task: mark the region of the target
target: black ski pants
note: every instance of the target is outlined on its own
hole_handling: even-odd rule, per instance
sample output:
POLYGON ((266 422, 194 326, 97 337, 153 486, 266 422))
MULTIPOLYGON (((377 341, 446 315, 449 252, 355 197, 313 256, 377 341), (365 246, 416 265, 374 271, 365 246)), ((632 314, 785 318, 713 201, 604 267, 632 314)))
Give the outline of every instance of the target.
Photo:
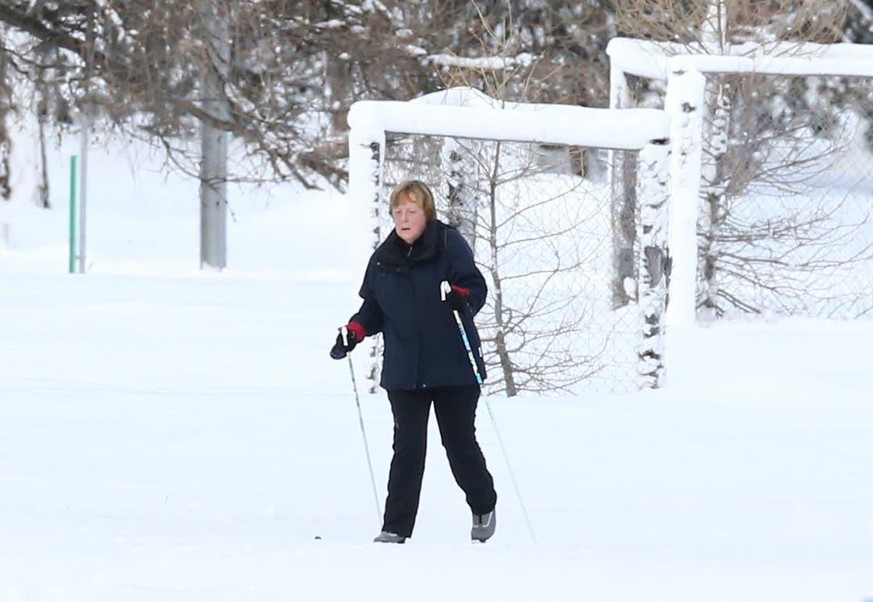
POLYGON ((427 445, 427 427, 431 404, 434 408, 443 446, 446 452, 452 473, 457 483, 465 493, 467 503, 474 514, 484 514, 494 509, 497 498, 493 482, 475 435, 475 415, 480 393, 479 385, 470 385, 416 390, 389 390, 388 395, 394 419, 393 456, 390 467, 383 530, 408 537, 412 534, 419 505, 427 445))

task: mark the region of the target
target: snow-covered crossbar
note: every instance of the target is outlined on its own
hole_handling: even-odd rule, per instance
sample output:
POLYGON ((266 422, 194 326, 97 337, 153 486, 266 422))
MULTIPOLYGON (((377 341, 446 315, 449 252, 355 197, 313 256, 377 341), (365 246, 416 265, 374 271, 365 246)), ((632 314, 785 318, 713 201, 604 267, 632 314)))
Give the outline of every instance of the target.
POLYGON ((665 272, 667 261, 667 183, 670 125, 666 112, 654 109, 609 110, 562 105, 511 103, 493 99, 471 88, 454 88, 406 102, 384 101, 361 101, 352 106, 348 118, 350 126, 349 192, 355 224, 367 225, 355 229, 368 235, 355 240, 357 257, 367 258, 378 241, 371 235, 378 232, 378 218, 384 206, 383 169, 387 133, 427 135, 637 151, 639 155, 638 195, 641 213, 639 275, 640 337, 638 370, 641 386, 655 388, 661 384, 664 375, 662 322, 666 306, 667 290, 665 272))
MULTIPOLYGON (((652 109, 639 109, 629 112, 564 105, 506 103, 503 107, 456 106, 423 102, 375 101, 360 101, 352 106, 349 117, 353 133, 361 135, 369 130, 402 133, 551 144, 560 144, 612 149, 641 150, 653 140, 662 140, 669 125, 664 111, 652 109)), ((431 100, 432 94, 417 101, 431 100)))

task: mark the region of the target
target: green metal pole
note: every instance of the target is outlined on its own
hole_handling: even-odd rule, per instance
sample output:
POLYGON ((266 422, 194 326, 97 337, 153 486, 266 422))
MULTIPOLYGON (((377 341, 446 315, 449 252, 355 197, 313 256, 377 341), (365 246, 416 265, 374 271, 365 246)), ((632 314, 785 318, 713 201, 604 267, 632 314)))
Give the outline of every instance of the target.
POLYGON ((77 246, 76 231, 77 214, 76 205, 76 187, 78 168, 78 155, 72 155, 70 165, 70 209, 69 232, 69 260, 68 269, 71 274, 76 272, 76 250, 77 246))

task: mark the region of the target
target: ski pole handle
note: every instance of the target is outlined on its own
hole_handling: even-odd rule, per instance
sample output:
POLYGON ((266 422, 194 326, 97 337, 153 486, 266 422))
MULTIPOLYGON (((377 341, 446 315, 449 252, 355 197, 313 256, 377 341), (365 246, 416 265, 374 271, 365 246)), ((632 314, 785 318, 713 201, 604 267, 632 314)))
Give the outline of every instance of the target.
POLYGON ((440 289, 441 301, 445 302, 447 294, 451 292, 451 286, 448 281, 445 280, 440 283, 440 289))
MULTIPOLYGON (((472 369, 479 385, 483 384, 483 379, 478 369, 468 336, 458 311, 453 309, 452 312, 456 322, 472 369)), ((442 281, 440 285, 441 301, 445 302, 447 294, 451 292, 451 285, 446 281, 442 281)))
POLYGON ((340 328, 340 330, 343 342, 343 343, 347 348, 348 344, 348 329, 345 325, 340 328))

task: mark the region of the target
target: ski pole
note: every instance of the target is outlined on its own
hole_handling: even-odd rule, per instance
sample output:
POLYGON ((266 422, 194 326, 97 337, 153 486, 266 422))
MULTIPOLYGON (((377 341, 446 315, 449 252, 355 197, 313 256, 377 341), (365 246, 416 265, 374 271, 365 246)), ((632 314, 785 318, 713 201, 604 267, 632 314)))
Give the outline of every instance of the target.
MULTIPOLYGON (((537 539, 525 504, 504 444, 503 439, 488 398, 484 397, 484 401, 493 427, 514 489, 532 541, 536 543, 537 539)), ((477 382, 481 385, 483 381, 474 357, 469 340, 458 311, 453 309, 453 313, 472 368, 476 376, 477 382)), ((446 296, 451 290, 451 285, 446 281, 442 281, 440 285, 441 295, 441 300, 446 302, 446 296)))
POLYGON ((530 535, 533 543, 537 543, 536 535, 528 513, 527 509, 511 464, 499 429, 488 398, 486 396, 485 404, 500 447, 511 481, 530 535))
MULTIPOLYGON (((477 366, 469 340, 458 311, 454 309, 452 311, 465 347, 470 363, 475 375, 478 384, 480 385, 484 382, 477 366)), ((444 303, 446 300, 446 295, 451 292, 451 285, 446 281, 442 281, 440 285, 441 299, 444 303)))
MULTIPOLYGON (((382 514, 374 474, 368 442, 362 412, 351 355, 347 354, 348 362, 358 415, 360 428, 362 435, 373 493, 377 511, 377 521, 382 522, 382 514)), ((348 330, 344 325, 341 329, 344 343, 348 345, 348 330)))

